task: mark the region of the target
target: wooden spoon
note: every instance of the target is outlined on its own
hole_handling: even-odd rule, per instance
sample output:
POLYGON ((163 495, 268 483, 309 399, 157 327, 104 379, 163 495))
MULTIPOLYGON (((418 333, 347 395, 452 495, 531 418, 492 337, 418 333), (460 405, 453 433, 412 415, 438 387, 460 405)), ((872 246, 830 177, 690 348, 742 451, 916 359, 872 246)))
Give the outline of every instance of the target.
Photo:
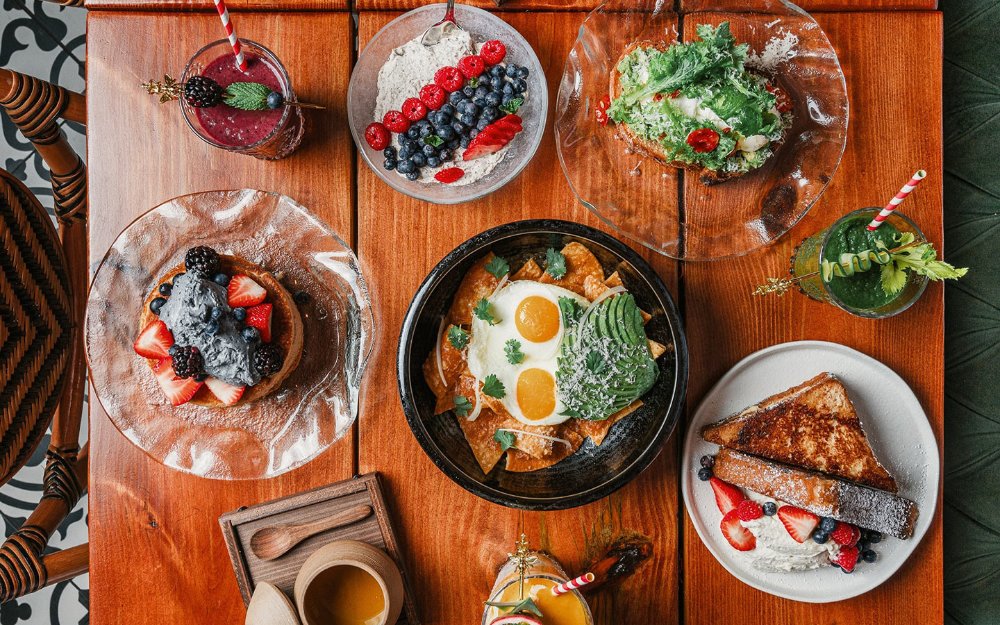
POLYGON ((345 526, 368 517, 372 512, 372 508, 368 505, 360 505, 317 521, 301 524, 278 525, 261 529, 255 532, 251 538, 250 545, 255 556, 261 560, 273 560, 283 555, 305 539, 325 531, 345 526))

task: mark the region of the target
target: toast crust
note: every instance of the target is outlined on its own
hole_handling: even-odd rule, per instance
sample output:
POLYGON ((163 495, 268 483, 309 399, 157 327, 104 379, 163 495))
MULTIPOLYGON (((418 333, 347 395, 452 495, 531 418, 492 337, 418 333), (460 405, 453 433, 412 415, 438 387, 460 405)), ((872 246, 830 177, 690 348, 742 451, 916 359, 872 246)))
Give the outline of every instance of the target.
POLYGON ((890 492, 898 492, 896 481, 878 460, 867 438, 857 413, 844 385, 832 373, 823 373, 796 386, 768 398, 702 430, 702 437, 709 442, 779 462, 831 475, 890 492))
MULTIPOLYGON (((215 397, 206 385, 202 385, 189 403, 207 407, 228 408, 245 404, 261 399, 277 389, 298 365, 303 352, 304 329, 300 313, 291 295, 272 274, 257 265, 238 257, 220 254, 220 265, 223 272, 231 275, 244 274, 249 276, 267 291, 267 302, 272 304, 272 344, 277 346, 285 356, 281 370, 271 376, 264 378, 256 385, 247 387, 240 399, 229 407, 215 397)), ((149 303, 159 295, 155 287, 144 302, 139 322, 140 331, 158 317, 149 310, 149 303)), ((182 262, 159 278, 156 285, 171 281, 179 274, 186 271, 182 262)), ((151 371, 157 363, 156 359, 146 359, 151 371)))
POLYGON ((886 491, 858 485, 850 482, 763 459, 722 447, 715 458, 713 472, 719 479, 777 500, 800 507, 820 516, 825 516, 904 539, 912 536, 918 513, 917 507, 913 502, 886 491))

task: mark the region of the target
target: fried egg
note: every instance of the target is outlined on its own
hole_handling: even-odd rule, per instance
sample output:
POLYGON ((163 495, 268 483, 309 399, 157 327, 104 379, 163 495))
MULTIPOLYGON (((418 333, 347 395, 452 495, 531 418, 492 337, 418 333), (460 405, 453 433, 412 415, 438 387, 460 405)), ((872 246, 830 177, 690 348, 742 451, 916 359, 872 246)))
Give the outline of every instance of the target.
POLYGON ((492 374, 503 384, 505 394, 500 400, 511 415, 525 425, 555 425, 567 420, 564 403, 559 400, 556 390, 557 359, 566 329, 559 305, 559 298, 571 298, 584 309, 590 304, 587 299, 567 289, 534 281, 513 281, 504 286, 489 299, 492 323, 474 316, 468 350, 468 363, 471 373, 483 382, 492 374), (516 340, 518 350, 524 356, 519 362, 511 362, 507 352, 516 340))

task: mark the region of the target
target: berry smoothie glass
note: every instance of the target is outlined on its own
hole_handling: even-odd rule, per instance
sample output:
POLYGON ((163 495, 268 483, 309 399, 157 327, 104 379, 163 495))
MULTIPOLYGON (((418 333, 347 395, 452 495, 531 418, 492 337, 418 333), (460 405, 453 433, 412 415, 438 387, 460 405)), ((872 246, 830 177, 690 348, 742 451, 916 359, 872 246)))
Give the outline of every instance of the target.
MULTIPOLYGON (((275 160, 290 155, 301 142, 304 132, 304 121, 300 108, 293 106, 280 106, 276 109, 254 110, 240 110, 224 103, 204 108, 191 107, 182 96, 180 103, 187 125, 206 143, 225 150, 249 155, 266 160, 275 160)), ((283 95, 285 102, 294 102, 295 98, 287 72, 276 56, 266 48, 252 41, 240 39, 248 67, 246 74, 241 72, 236 63, 232 48, 227 40, 220 40, 203 47, 189 61, 184 71, 182 82, 199 75, 213 79, 224 89, 233 82, 258 82, 283 95)))

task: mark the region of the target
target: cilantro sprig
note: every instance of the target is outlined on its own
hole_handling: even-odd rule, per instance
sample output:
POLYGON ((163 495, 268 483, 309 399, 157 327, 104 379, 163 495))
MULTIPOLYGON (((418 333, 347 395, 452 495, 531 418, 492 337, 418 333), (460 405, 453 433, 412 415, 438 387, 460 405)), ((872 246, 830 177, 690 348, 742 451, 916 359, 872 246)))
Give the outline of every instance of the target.
POLYGON ((483 380, 483 393, 491 397, 498 399, 502 399, 507 394, 503 384, 496 375, 490 374, 483 380))
POLYGON ((457 416, 462 417, 467 417, 473 408, 473 405, 470 400, 463 395, 456 395, 454 398, 454 411, 457 416))
POLYGON ((513 433, 502 429, 497 429, 492 437, 500 446, 502 451, 507 451, 507 450, 515 447, 516 443, 516 438, 513 433))
POLYGON ((448 329, 447 336, 448 341, 455 349, 460 350, 464 349, 468 344, 470 339, 470 333, 458 326, 453 325, 448 329))
POLYGON ((521 343, 516 339, 510 339, 506 341, 504 350, 508 363, 515 365, 523 362, 525 356, 521 349, 521 343))
POLYGON ((498 279, 502 279, 504 275, 508 274, 510 270, 508 262, 503 258, 499 256, 494 256, 485 266, 485 270, 498 279))
POLYGON ((558 280, 563 278, 567 274, 566 260, 563 254, 553 248, 546 249, 545 266, 545 273, 558 280))
POLYGON ((485 322, 489 325, 496 325, 498 320, 493 313, 491 304, 489 302, 486 298, 483 298, 478 301, 473 310, 473 315, 477 318, 485 322))

